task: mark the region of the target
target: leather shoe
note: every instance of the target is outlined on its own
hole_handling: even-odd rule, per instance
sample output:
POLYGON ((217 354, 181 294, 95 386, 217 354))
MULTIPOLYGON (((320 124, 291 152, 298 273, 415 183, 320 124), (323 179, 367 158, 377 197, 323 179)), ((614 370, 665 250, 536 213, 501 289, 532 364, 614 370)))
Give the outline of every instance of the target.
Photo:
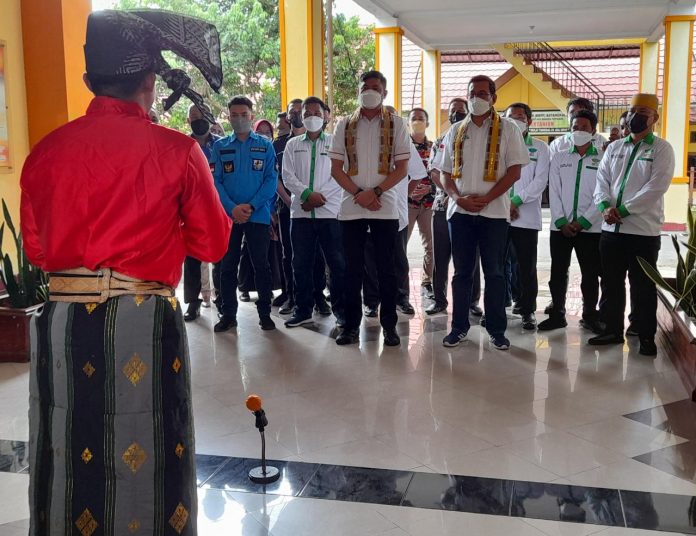
POLYGON ((657 356, 657 348, 654 339, 648 338, 641 338, 639 342, 639 354, 646 356, 657 356))
POLYGON ((241 292, 239 296, 239 301, 244 302, 250 302, 251 300, 249 293, 250 292, 241 292))
POLYGON ((553 315, 545 320, 539 323, 537 327, 539 331, 549 331, 563 328, 567 327, 567 322, 565 316, 559 315, 553 315))
POLYGON ((326 299, 322 298, 322 299, 316 301, 315 306, 313 310, 321 316, 330 316, 332 311, 326 299))
POLYGON ((397 309, 401 311, 403 313, 409 315, 413 315, 415 314, 415 310, 411 304, 407 301, 406 301, 397 305, 397 309))
POLYGON ((522 329, 532 331, 536 329, 537 323, 534 312, 529 314, 523 315, 522 320, 522 329))
POLYGON ((624 344, 625 340, 622 334, 604 333, 589 339, 588 342, 589 345, 597 346, 601 345, 624 344))
POLYGON ((378 316, 378 311, 377 307, 367 306, 369 305, 364 305, 363 308, 363 312, 364 316, 370 318, 374 318, 378 316))
POLYGON ((279 307, 283 305, 288 299, 288 295, 284 292, 272 300, 272 306, 279 307))
POLYGON ((480 317, 483 315, 483 311, 481 307, 477 304, 474 304, 470 306, 470 314, 474 316, 480 317))
POLYGON ((581 319, 578 324, 585 329, 587 329, 598 335, 603 333, 605 328, 604 324, 598 320, 594 319, 581 319))
POLYGON ((359 329, 343 329, 336 339, 336 345, 348 345, 355 344, 359 342, 359 329))
POLYGON ((194 303, 190 303, 184 316, 184 321, 189 322, 197 319, 200 315, 200 302, 196 302, 194 303))
POLYGON ((396 346, 400 345, 400 338, 395 329, 386 329, 386 327, 383 331, 384 343, 385 346, 396 346))
POLYGON ((523 314, 522 313, 522 309, 520 304, 516 303, 513 306, 512 310, 512 314, 519 315, 523 314))
POLYGON ((426 314, 431 315, 440 314, 438 313, 446 312, 446 305, 432 304, 425 309, 426 314))
POLYGON ((639 334, 636 326, 632 323, 630 323, 626 331, 626 336, 639 336, 639 334))
POLYGON ((237 322, 236 318, 223 315, 218 322, 214 325, 214 332, 218 333, 227 331, 232 328, 237 326, 237 322))
POLYGON ((552 314, 554 310, 554 306, 553 302, 549 302, 545 308, 544 310, 544 314, 550 315, 552 314))
POLYGON ((260 325, 262 330, 267 331, 276 329, 275 323, 273 321, 270 316, 261 316, 259 321, 259 325, 260 325))

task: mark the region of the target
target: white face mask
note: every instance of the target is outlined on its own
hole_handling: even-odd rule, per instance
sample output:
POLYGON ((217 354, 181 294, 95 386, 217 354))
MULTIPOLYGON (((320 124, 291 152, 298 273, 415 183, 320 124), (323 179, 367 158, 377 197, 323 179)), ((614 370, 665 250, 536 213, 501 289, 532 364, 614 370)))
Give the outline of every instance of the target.
POLYGON ((312 133, 320 131, 324 125, 324 121, 323 117, 311 116, 303 118, 303 124, 307 131, 312 133))
POLYGON ((528 125, 526 122, 516 119, 512 119, 511 117, 512 120, 516 125, 524 136, 528 129, 528 125))
POLYGON ((367 90, 359 94, 359 101, 362 108, 370 109, 374 109, 382 104, 382 95, 378 92, 374 90, 367 90))
POLYGON ((571 135, 573 140, 574 145, 579 147, 584 145, 590 142, 593 138, 593 134, 583 131, 575 130, 577 131, 573 131, 571 135))
POLYGON ((468 108, 471 114, 475 116, 480 116, 485 114, 489 111, 491 107, 491 103, 487 100, 476 97, 472 97, 468 102, 468 108))

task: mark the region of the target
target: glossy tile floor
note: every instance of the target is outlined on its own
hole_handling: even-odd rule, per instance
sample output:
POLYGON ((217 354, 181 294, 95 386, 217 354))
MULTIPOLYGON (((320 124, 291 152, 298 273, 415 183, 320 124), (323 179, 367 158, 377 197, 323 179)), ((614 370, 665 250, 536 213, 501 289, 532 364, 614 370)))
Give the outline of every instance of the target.
MULTIPOLYGON (((205 309, 203 317, 187 327, 192 357, 197 453, 240 458, 259 457, 259 435, 243 402, 249 393, 262 394, 270 425, 267 431, 268 457, 278 460, 414 472, 413 480, 447 478, 433 473, 518 481, 539 490, 537 502, 520 506, 512 496, 506 513, 492 508, 455 511, 354 502, 337 497, 338 485, 311 497, 240 491, 208 483, 200 489, 199 534, 204 535, 440 535, 458 534, 583 535, 655 534, 658 530, 694 533, 696 481, 696 410, 669 359, 661 350, 655 360, 638 355, 635 339, 623 346, 595 349, 584 344, 590 335, 577 326, 578 316, 570 317, 568 329, 547 333, 524 333, 517 317, 509 315, 510 352, 492 350, 484 331, 475 324, 463 346, 448 350, 440 344, 448 326, 444 314, 431 319, 424 314, 419 290, 418 245, 412 245, 412 301, 417 311, 415 317, 400 316, 401 348, 383 348, 376 319, 365 321, 365 340, 359 346, 337 347, 331 337, 331 320, 317 317, 317 329, 285 329, 276 313, 277 332, 261 332, 253 304, 241 304, 237 332, 213 335, 214 312, 205 309), (594 488, 621 489, 621 500, 606 497, 592 514, 601 521, 563 522, 534 514, 550 507, 568 509, 563 519, 573 521, 573 504, 562 502, 555 490, 573 485, 589 488, 583 500, 591 502, 594 488), (622 510, 626 519, 643 519, 629 528, 603 521, 622 510), (523 507, 527 517, 515 517, 523 507)), ((26 364, 0 364, 0 439, 26 441, 28 377, 26 364)), ((0 474, 0 536, 26 534, 28 476, 17 465, 0 474)), ((548 233, 540 234, 540 310, 548 302, 548 233)), ((569 307, 580 311, 579 275, 573 270, 569 307)))

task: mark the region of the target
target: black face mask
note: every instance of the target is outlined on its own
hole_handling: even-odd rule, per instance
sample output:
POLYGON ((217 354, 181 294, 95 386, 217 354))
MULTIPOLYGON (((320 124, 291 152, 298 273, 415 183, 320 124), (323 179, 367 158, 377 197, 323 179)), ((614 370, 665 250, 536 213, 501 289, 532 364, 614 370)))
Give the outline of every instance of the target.
POLYGON ((450 114, 448 118, 450 122, 450 124, 454 124, 465 119, 468 113, 464 112, 454 112, 450 114))
POLYGON ((298 129, 303 127, 303 121, 301 116, 302 115, 293 113, 288 115, 288 119, 291 124, 294 128, 298 129))
POLYGON ((628 124, 630 131, 635 134, 639 134, 645 131, 648 127, 648 116, 642 114, 634 113, 629 117, 628 124))
POLYGON ((205 119, 202 118, 191 121, 190 125, 193 133, 197 136, 203 136, 209 133, 210 127, 210 123, 205 119))

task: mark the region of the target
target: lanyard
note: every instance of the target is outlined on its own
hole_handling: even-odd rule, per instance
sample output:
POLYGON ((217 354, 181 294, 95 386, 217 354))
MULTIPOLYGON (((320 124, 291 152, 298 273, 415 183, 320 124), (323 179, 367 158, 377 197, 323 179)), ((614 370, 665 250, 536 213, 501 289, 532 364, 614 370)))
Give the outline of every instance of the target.
MULTIPOLYGON (((616 208, 621 207, 625 186, 629 177, 634 162, 639 150, 642 143, 641 139, 634 147, 631 154, 624 174, 620 185, 619 192, 617 197, 616 208)), ((615 232, 618 232, 620 228, 620 224, 618 222, 615 226, 615 232)))
MULTIPOLYGON (((311 161, 310 168, 310 174, 309 189, 313 192, 316 163, 316 146, 318 140, 314 140, 312 143, 311 161)), ((314 219, 315 217, 315 209, 312 209, 311 214, 311 218, 314 219)))
POLYGON ((576 177, 574 197, 573 206, 572 217, 572 221, 577 221, 577 208, 579 200, 579 195, 581 179, 582 172, 585 155, 580 157, 578 163, 576 177))

